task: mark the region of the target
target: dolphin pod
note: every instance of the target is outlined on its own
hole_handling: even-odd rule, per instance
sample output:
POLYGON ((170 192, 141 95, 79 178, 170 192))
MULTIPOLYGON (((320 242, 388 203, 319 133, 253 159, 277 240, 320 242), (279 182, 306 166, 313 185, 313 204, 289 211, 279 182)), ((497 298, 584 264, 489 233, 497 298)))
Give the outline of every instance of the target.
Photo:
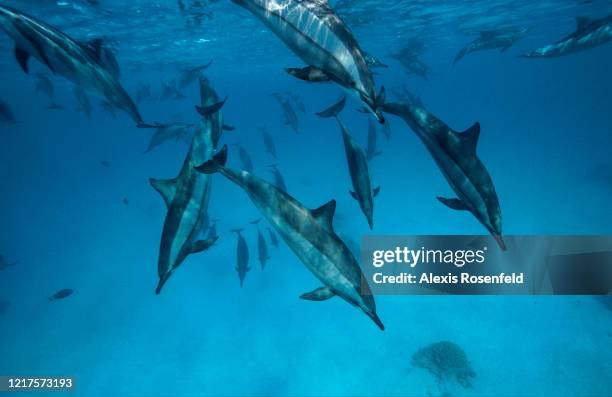
POLYGON ((355 258, 345 244, 335 233, 332 226, 336 203, 334 199, 319 208, 310 211, 294 198, 273 185, 250 173, 224 167, 227 160, 227 146, 224 146, 212 159, 197 167, 197 170, 206 174, 220 173, 244 190, 263 216, 282 238, 304 265, 323 283, 322 287, 301 295, 302 299, 318 301, 326 300, 336 295, 360 309, 373 320, 380 329, 384 331, 384 326, 376 313, 374 298, 355 258))
POLYGON ((282 2, 275 0, 231 0, 236 4, 248 10, 257 17, 293 51, 307 66, 303 68, 287 68, 288 73, 300 79, 311 82, 334 82, 357 96, 382 124, 384 119, 379 107, 384 101, 383 91, 377 97, 373 79, 363 52, 347 26, 335 13, 326 0, 290 0, 282 2))
POLYGON ((96 93, 113 106, 123 110, 138 124, 143 124, 143 120, 135 104, 118 80, 118 69, 115 61, 104 47, 102 39, 96 39, 86 42, 78 42, 59 30, 37 19, 9 7, 0 5, 0 28, 6 32, 15 42, 15 58, 24 72, 29 73, 29 57, 34 57, 49 68, 52 73, 60 75, 89 91, 96 93))
POLYGON ((603 18, 598 19, 594 19, 587 17, 576 17, 576 31, 556 42, 527 53, 520 57, 531 58, 557 57, 573 53, 590 49, 604 44, 612 40, 612 14, 603 18))
POLYGON ((218 236, 212 235, 203 240, 196 240, 197 236, 202 232, 207 211, 212 180, 209 176, 196 172, 193 167, 211 158, 215 147, 214 136, 220 136, 221 132, 214 129, 221 129, 222 124, 220 112, 214 105, 219 103, 217 95, 210 87, 207 81, 202 76, 200 80, 201 100, 201 107, 206 108, 211 107, 216 110, 212 113, 204 114, 193 137, 189 151, 179 174, 176 178, 167 180, 151 179, 150 183, 162 196, 167 207, 167 213, 164 223, 159 251, 158 268, 159 282, 155 293, 160 294, 162 288, 176 269, 180 266, 189 254, 201 252, 207 249, 214 244, 218 236))
POLYGON ((472 213, 496 240, 502 250, 506 249, 502 236, 502 216, 498 198, 490 175, 476 153, 476 148, 480 132, 480 124, 476 123, 463 133, 456 132, 422 107, 399 103, 388 103, 383 106, 383 111, 397 116, 404 120, 423 142, 436 162, 450 186, 456 194, 458 198, 448 198, 438 197, 439 201, 450 208, 456 210, 466 210, 472 213))

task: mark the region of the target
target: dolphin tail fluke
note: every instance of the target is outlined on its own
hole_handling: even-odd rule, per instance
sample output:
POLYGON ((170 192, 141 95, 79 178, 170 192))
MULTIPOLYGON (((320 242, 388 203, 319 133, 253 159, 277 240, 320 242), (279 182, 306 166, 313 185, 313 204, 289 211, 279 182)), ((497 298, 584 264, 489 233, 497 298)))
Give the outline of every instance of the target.
POLYGON ((196 109, 199 114, 203 116, 210 116, 214 114, 222 108, 226 101, 227 101, 228 97, 226 96, 224 100, 207 107, 196 106, 196 109))
POLYGON ((218 153, 214 155, 212 159, 194 168, 199 172, 207 174, 212 174, 218 172, 225 166, 227 159, 227 145, 224 145, 222 149, 218 153))
POLYGON ((377 187, 373 190, 373 197, 377 197, 377 196, 380 192, 381 187, 379 186, 377 187))
POLYGON ((342 110, 344 109, 346 101, 346 97, 344 94, 339 101, 333 105, 326 109, 320 112, 316 113, 317 116, 324 118, 337 117, 342 110))
POLYGON ((373 313, 367 313, 368 315, 375 323, 380 329, 382 331, 386 330, 384 325, 376 313, 372 312, 373 313))

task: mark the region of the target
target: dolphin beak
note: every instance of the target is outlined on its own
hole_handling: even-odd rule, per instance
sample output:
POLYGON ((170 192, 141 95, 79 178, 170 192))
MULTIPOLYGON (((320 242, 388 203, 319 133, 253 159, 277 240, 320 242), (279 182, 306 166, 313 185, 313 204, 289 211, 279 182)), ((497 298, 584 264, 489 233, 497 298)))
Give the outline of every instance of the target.
POLYGON ((160 279, 156 289, 156 295, 159 295, 161 291, 162 288, 170 277, 170 273, 169 272, 163 275, 160 279))
POLYGON ((385 330, 385 326, 384 325, 378 316, 375 312, 367 312, 368 315, 375 323, 380 329, 380 330, 384 331, 385 330))
POLYGON ((493 236, 500 247, 502 251, 506 251, 507 248, 505 243, 501 235, 495 234, 493 236))

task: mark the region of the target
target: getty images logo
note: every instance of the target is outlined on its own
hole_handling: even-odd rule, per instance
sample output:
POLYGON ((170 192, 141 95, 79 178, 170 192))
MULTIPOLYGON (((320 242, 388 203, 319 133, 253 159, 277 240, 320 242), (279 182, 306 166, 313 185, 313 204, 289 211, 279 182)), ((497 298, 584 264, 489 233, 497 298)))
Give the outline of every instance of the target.
POLYGON ((381 268, 386 264, 391 264, 395 263, 408 265, 412 268, 416 267, 419 263, 430 264, 451 264, 459 268, 461 268, 467 264, 471 264, 475 263, 480 264, 485 263, 488 247, 486 246, 479 250, 470 249, 466 250, 425 249, 425 246, 415 250, 408 247, 398 247, 393 250, 376 250, 372 252, 372 265, 377 268, 381 268))

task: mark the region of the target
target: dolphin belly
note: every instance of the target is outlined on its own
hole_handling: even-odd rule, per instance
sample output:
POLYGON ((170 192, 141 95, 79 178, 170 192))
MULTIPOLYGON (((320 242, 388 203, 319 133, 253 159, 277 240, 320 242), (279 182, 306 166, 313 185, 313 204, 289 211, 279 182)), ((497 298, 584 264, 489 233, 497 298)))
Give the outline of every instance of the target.
POLYGON ((334 80, 341 84, 367 94, 371 91, 365 86, 351 48, 329 25, 337 22, 331 19, 329 14, 317 15, 305 2, 289 1, 281 4, 275 0, 232 0, 236 3, 248 9, 261 20, 303 61, 308 65, 315 66, 333 75, 334 80))

